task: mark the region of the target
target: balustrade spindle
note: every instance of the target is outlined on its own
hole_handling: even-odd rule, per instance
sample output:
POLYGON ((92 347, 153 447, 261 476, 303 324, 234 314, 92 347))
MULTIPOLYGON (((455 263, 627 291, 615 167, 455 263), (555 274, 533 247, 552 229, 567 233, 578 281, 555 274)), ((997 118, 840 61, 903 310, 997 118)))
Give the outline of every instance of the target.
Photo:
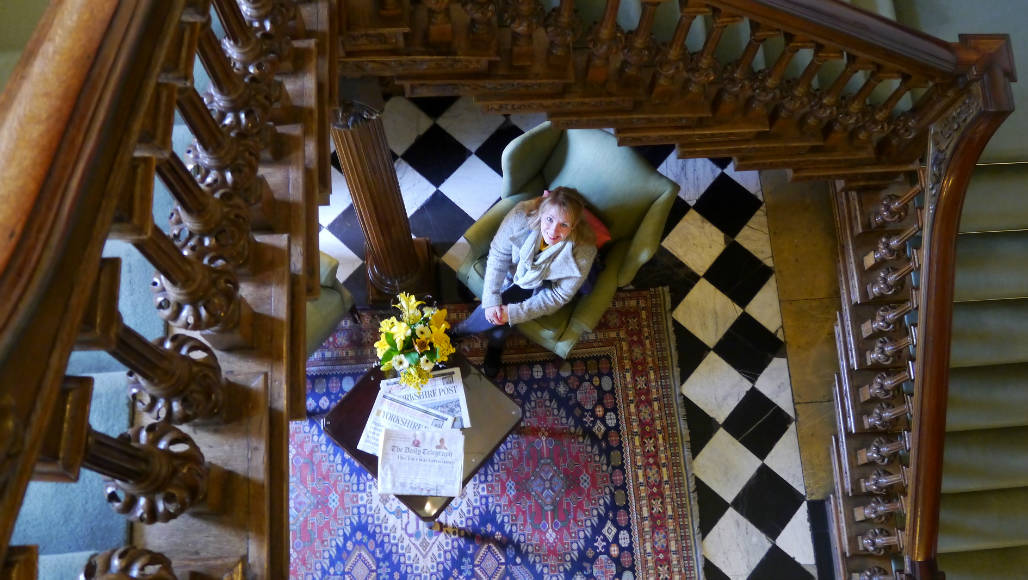
POLYGON ((534 59, 533 37, 536 26, 536 22, 538 7, 536 0, 515 0, 515 14, 509 26, 512 35, 511 58, 511 65, 517 67, 530 67, 534 59))
POLYGON ((867 285, 867 292, 870 299, 873 299, 893 295, 904 287, 904 279, 912 273, 918 270, 920 266, 919 263, 918 253, 915 249, 911 254, 910 260, 900 268, 888 267, 882 269, 872 282, 867 285))
POLYGON ((274 57, 278 63, 288 62, 292 54, 292 41, 286 31, 296 18, 296 2, 292 0, 237 0, 242 15, 263 45, 263 51, 274 57))
POLYGON ((880 528, 875 528, 858 537, 858 542, 862 551, 878 555, 883 555, 887 552, 901 551, 902 546, 901 535, 891 533, 887 530, 880 528))
POLYGON ((222 189, 210 194, 201 189, 180 158, 175 153, 158 163, 156 169, 158 175, 178 202, 169 218, 173 240, 182 253, 197 260, 206 265, 218 268, 228 266, 243 267, 249 261, 251 244, 256 243, 252 238, 249 211, 244 201, 228 189, 222 189))
POLYGON ((858 58, 847 57, 847 63, 843 70, 830 86, 814 104, 801 121, 801 125, 808 131, 821 127, 824 123, 835 118, 838 112, 838 105, 842 92, 853 76, 862 70, 868 70, 870 64, 858 58))
POLYGON ((884 498, 878 497, 873 497, 868 504, 854 508, 854 518, 857 522, 868 521, 868 520, 884 524, 890 514, 902 514, 905 510, 905 503, 902 497, 895 497, 891 502, 884 498))
MULTIPOLYGON (((470 22, 470 32, 472 44, 475 48, 483 49, 493 45, 496 41, 495 21, 496 7, 494 0, 465 0, 463 6, 468 15, 470 22)), ((563 0, 568 3, 574 0, 563 0)))
POLYGON ((593 35, 590 47, 586 70, 586 83, 593 85, 602 85, 606 83, 609 75, 610 57, 612 53, 620 43, 618 35, 616 19, 620 0, 607 0, 604 14, 593 35))
POLYGON ((88 434, 84 466, 108 477, 105 481, 105 493, 109 504, 119 513, 134 521, 146 524, 171 521, 205 499, 210 468, 205 462, 203 454, 192 439, 176 427, 165 421, 132 428, 115 438, 93 431, 88 434))
POLYGON ((864 465, 873 462, 879 465, 887 465, 899 454, 903 452, 909 451, 909 436, 905 433, 894 441, 890 441, 883 437, 876 437, 868 447, 857 451, 857 461, 858 465, 864 465))
POLYGON ((909 401, 905 400, 903 404, 896 406, 884 401, 878 404, 873 411, 871 415, 866 415, 862 416, 862 422, 865 429, 884 431, 890 429, 897 419, 910 415, 910 406, 909 401))
POLYGON ((861 333, 864 338, 868 338, 877 333, 881 333, 892 332, 896 327, 896 322, 915 309, 915 300, 913 300, 901 303, 882 306, 877 310, 873 319, 866 321, 861 324, 861 333))
POLYGON ((753 84, 753 93, 747 104, 747 113, 754 112, 767 113, 772 103, 780 100, 782 80, 791 61, 800 50, 806 48, 812 49, 815 45, 811 42, 800 39, 787 34, 788 41, 782 52, 771 68, 757 71, 753 84))
POLYGON ((717 78, 715 51, 727 26, 741 21, 742 17, 727 14, 720 10, 714 8, 713 29, 709 31, 699 55, 691 61, 685 72, 686 79, 685 87, 688 92, 694 94, 702 94, 708 85, 717 78))
POLYGON ((258 150, 266 148, 272 139, 273 128, 267 120, 267 102, 256 98, 255 94, 234 70, 221 48, 218 39, 208 25, 201 30, 198 42, 198 57, 211 79, 211 89, 203 95, 203 99, 215 121, 231 138, 252 142, 251 146, 258 150))
POLYGON ((861 572, 856 580, 895 580, 895 576, 884 569, 875 565, 874 567, 866 569, 861 572))
POLYGON ((143 580, 176 580, 171 561, 163 554, 145 549, 132 546, 125 546, 110 550, 91 555, 85 566, 81 576, 85 580, 124 580, 129 578, 143 580))
POLYGON ((664 0, 643 0, 642 12, 636 28, 623 52, 623 58, 621 68, 621 81, 628 86, 638 85, 643 67, 651 62, 654 52, 654 41, 651 35, 656 9, 664 0))
POLYGON ((860 479, 860 487, 863 492, 879 495, 887 493, 889 489, 895 486, 906 486, 906 473, 904 467, 899 472, 894 474, 884 469, 876 469, 868 478, 860 479))
POLYGON ((574 0, 561 0, 560 4, 549 13, 545 22, 547 35, 549 41, 548 62, 551 67, 558 68, 565 66, 571 57, 576 25, 574 10, 574 0))
POLYGON ((698 6, 695 1, 686 1, 682 7, 678 22, 672 39, 667 46, 657 58, 656 69, 652 77, 651 97, 654 102, 665 102, 671 99, 675 93, 675 85, 679 76, 683 72, 689 61, 689 52, 685 43, 690 29, 696 17, 709 12, 706 7, 698 6))
POLYGON ((453 27, 450 12, 450 0, 425 0, 424 3, 428 10, 428 22, 427 41, 429 45, 439 47, 449 47, 453 42, 453 27))
POLYGON ((853 137, 859 141, 869 141, 877 138, 887 133, 891 126, 890 118, 894 109, 900 100, 909 92, 913 85, 912 78, 908 75, 902 75, 900 82, 883 103, 873 109, 865 110, 864 120, 853 130, 853 137))
POLYGON ((262 99, 265 110, 269 109, 281 100, 283 92, 282 84, 274 77, 279 67, 279 54, 266 50, 264 41, 257 36, 245 19, 239 4, 234 0, 213 0, 213 4, 219 19, 225 30, 226 36, 222 40, 222 48, 230 59, 236 72, 241 75, 254 92, 256 98, 262 99))
POLYGON ((913 339, 909 335, 896 340, 891 340, 887 337, 880 337, 875 343, 874 348, 866 353, 866 360, 868 365, 891 365, 895 360, 896 355, 903 350, 913 346, 913 339))
POLYGON ((905 246, 906 242, 918 234, 922 228, 920 211, 918 214, 918 218, 917 222, 907 229, 893 236, 885 235, 881 237, 876 245, 875 249, 869 252, 864 256, 862 261, 865 270, 869 270, 882 263, 897 259, 900 255, 900 250, 905 246))
POLYGON ((848 134, 857 124, 863 121, 865 117, 864 113, 869 108, 868 99, 871 93, 881 82, 896 77, 897 75, 881 71, 877 65, 871 65, 871 73, 857 92, 846 99, 847 103, 845 109, 837 117, 832 125, 832 131, 844 132, 848 134))
POLYGON ((820 45, 815 47, 810 61, 801 74, 791 85, 788 95, 773 114, 776 123, 780 120, 796 118, 801 112, 811 106, 814 99, 812 88, 813 80, 821 66, 826 62, 841 56, 838 50, 820 45))
POLYGON ((724 105, 736 103, 744 91, 750 84, 750 78, 752 74, 752 62, 763 44, 768 39, 778 35, 779 31, 766 27, 755 21, 750 21, 750 36, 741 56, 729 69, 723 82, 722 89, 718 96, 720 110, 724 105))
POLYGON ((915 184, 904 193, 898 196, 891 194, 885 195, 872 213, 869 220, 871 230, 901 221, 906 217, 909 205, 917 196, 921 192, 921 188, 920 184, 915 184))
POLYGON ((887 372, 881 372, 875 375, 870 384, 862 386, 858 390, 859 399, 863 404, 874 398, 881 400, 891 400, 893 397, 897 388, 905 382, 912 380, 913 374, 910 370, 904 370, 894 374, 890 374, 887 372))

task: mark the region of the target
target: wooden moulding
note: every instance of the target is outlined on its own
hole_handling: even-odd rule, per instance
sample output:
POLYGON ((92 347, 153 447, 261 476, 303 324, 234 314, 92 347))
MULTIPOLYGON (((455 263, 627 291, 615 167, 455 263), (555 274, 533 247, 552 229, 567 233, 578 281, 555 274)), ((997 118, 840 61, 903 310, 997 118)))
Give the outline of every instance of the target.
POLYGON ((36 580, 38 576, 38 563, 39 557, 38 546, 32 545, 26 546, 12 546, 8 549, 7 554, 0 567, 0 578, 7 580, 36 580))
POLYGON ((89 377, 69 377, 65 378, 44 436, 32 478, 36 481, 73 482, 78 480, 79 472, 85 453, 87 434, 90 428, 89 418, 93 379, 89 377))

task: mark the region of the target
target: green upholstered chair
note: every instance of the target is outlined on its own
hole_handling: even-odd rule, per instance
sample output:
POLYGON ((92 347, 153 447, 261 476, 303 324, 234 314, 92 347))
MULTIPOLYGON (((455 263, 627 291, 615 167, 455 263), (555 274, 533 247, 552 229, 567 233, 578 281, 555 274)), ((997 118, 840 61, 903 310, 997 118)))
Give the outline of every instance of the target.
POLYGON ((339 282, 336 277, 339 262, 323 252, 320 255, 320 282, 321 290, 318 298, 307 302, 306 309, 306 348, 308 356, 318 349, 321 345, 337 327, 339 322, 351 311, 354 305, 354 300, 352 296, 339 282))
POLYGON ((603 130, 559 130, 545 122, 509 143, 502 155, 503 183, 499 201, 464 233, 471 248, 458 270, 458 278, 480 297, 482 293, 486 259, 490 243, 504 216, 516 203, 541 195, 543 190, 559 186, 573 187, 583 194, 595 213, 608 227, 613 239, 602 249, 605 265, 590 293, 579 295, 557 312, 519 325, 518 329, 529 338, 564 358, 583 333, 592 330, 611 303, 617 287, 629 284, 640 267, 657 251, 665 223, 679 188, 677 184, 663 176, 631 148, 618 146, 614 137, 603 130))

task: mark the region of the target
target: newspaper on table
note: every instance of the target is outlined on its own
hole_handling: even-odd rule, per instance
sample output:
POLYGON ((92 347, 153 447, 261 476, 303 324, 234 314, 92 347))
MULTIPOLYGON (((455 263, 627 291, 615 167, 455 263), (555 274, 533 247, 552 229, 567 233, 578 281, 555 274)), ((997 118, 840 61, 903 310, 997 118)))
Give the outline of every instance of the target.
POLYGON ((454 417, 431 409, 418 406, 393 396, 380 389, 363 432, 357 444, 357 449, 374 455, 378 455, 383 429, 390 428, 417 431, 417 430, 450 428, 453 423, 454 417))
POLYGON ((383 432, 379 454, 378 483, 380 494, 436 496, 455 497, 460 494, 463 476, 464 448, 464 435, 459 429, 437 429, 412 431, 387 428, 383 432))
POLYGON ((431 372, 431 377, 419 392, 401 384, 397 378, 383 380, 380 384, 380 389, 395 397, 423 408, 431 409, 447 415, 455 417, 453 428, 465 428, 471 426, 470 416, 461 374, 460 367, 452 367, 431 372))

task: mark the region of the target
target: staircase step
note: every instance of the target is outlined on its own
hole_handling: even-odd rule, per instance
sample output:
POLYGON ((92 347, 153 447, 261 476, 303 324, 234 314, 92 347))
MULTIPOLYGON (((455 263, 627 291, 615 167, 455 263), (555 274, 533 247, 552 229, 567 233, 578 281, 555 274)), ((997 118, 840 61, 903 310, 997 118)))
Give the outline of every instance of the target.
POLYGON ((992 429, 947 433, 945 439, 942 489, 943 493, 958 493, 970 491, 1005 489, 1028 486, 1028 426, 999 429, 992 429))
POLYGON ((1028 299, 1016 299, 979 302, 963 302, 954 304, 950 367, 983 366, 1028 362, 1028 299))
POLYGON ((1028 546, 1018 546, 1009 548, 940 554, 938 558, 939 569, 944 572, 948 580, 1022 580, 1028 567, 1028 546))
POLYGON ((498 95, 480 96, 475 98, 475 102, 486 112, 501 114, 510 114, 540 112, 550 112, 586 109, 592 111, 611 110, 626 111, 631 109, 634 101, 631 97, 614 95, 592 94, 577 91, 573 89, 560 95, 548 96, 518 96, 498 95))
POLYGON ((960 234, 957 241, 954 301, 966 301, 1028 297, 1028 270, 1025 266, 1025 258, 1028 254, 1028 230, 1015 231, 960 234))
POLYGON ((941 495, 940 528, 938 547, 939 553, 946 553, 1003 548, 1028 545, 1028 488, 983 491, 941 495))
POLYGON ((378 54, 339 58, 339 75, 344 76, 392 76, 400 74, 425 74, 442 73, 453 74, 486 73, 491 63, 500 60, 495 56, 459 55, 422 55, 378 54))
POLYGON ((632 110, 622 113, 608 113, 588 111, 565 112, 550 114, 549 118, 555 127, 563 129, 580 128, 605 128, 612 127, 623 128, 634 127, 691 126, 699 118, 711 116, 709 105, 700 101, 681 101, 683 102, 661 104, 649 103, 642 103, 632 110))
POLYGON ((1004 165, 980 165, 975 168, 965 198, 959 226, 961 232, 995 231, 1028 229, 1028 204, 1025 203, 1028 186, 1028 164, 1008 164, 1004 165))
POLYGON ((950 370, 948 405, 946 428, 947 432, 1028 425, 1028 389, 1023 387, 1028 381, 1028 364, 1009 364, 992 366, 954 368, 950 370))

